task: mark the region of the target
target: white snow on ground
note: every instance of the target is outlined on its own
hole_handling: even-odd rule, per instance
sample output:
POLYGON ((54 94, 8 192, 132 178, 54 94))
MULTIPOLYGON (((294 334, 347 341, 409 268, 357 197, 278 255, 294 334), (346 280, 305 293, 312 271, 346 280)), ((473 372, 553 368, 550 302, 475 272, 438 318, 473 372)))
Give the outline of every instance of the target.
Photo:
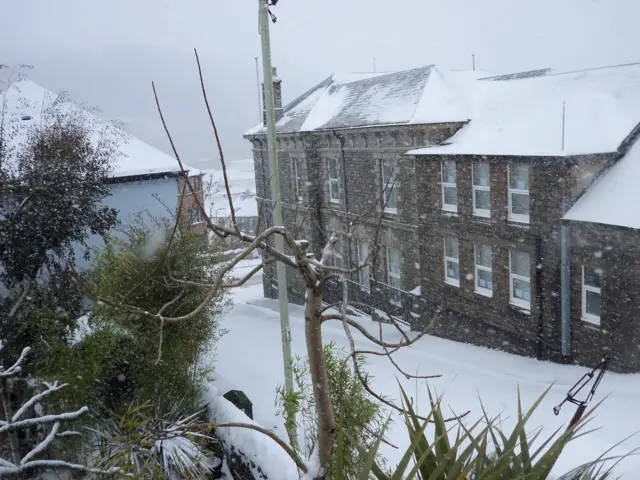
MULTIPOLYGON (((480 418, 479 396, 492 416, 502 413, 506 430, 515 424, 517 391, 519 386, 525 407, 531 404, 552 383, 556 383, 530 422, 530 431, 539 426, 549 435, 557 428, 569 421, 575 409, 566 405, 557 418, 551 408, 562 401, 567 391, 588 369, 583 367, 560 365, 433 337, 427 335, 411 347, 398 351, 393 357, 406 371, 421 374, 442 374, 441 378, 430 381, 430 386, 444 396, 444 404, 457 414, 471 409, 470 420, 480 418)), ((283 381, 283 373, 278 306, 278 301, 263 298, 261 279, 255 276, 246 286, 234 290, 234 308, 222 319, 222 326, 230 331, 217 345, 217 372, 245 392, 253 403, 254 420, 264 427, 271 429, 284 439, 286 435, 281 417, 276 417, 274 404, 276 386, 283 381)), ((611 446, 640 429, 637 407, 640 403, 640 376, 607 373, 596 394, 596 402, 609 395, 599 410, 593 424, 602 428, 571 444, 559 461, 555 473, 563 473, 580 464, 595 459, 611 446)), ((427 396, 421 382, 405 380, 385 358, 370 355, 366 369, 372 374, 375 389, 395 399, 399 398, 398 379, 425 412, 427 396)), ((389 440, 401 448, 383 447, 383 452, 391 463, 397 463, 409 443, 401 422, 396 420, 389 432, 389 440)), ((303 310, 301 306, 290 305, 293 353, 305 356, 303 310)), ((323 328, 325 342, 333 342, 346 349, 347 344, 341 323, 329 321, 323 328)), ((617 471, 626 480, 635 479, 640 468, 640 458, 632 457, 623 462, 617 471)), ((640 437, 634 437, 613 451, 613 455, 623 455, 640 445, 640 437)), ((383 325, 385 340, 400 341, 400 335, 392 326, 383 325)), ((370 343, 358 333, 353 332, 357 347, 371 349, 370 343)), ((378 325, 366 319, 361 323, 377 333, 378 325)), ((252 267, 249 262, 240 267, 239 275, 252 267)))

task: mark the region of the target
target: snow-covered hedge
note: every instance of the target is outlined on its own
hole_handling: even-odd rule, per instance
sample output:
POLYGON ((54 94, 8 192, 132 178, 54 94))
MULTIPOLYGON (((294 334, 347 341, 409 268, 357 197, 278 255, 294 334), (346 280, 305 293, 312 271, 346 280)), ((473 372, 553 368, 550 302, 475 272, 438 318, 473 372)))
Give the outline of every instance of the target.
MULTIPOLYGON (((299 480, 299 475, 296 465, 286 452, 269 437, 257 431, 245 428, 216 428, 216 437, 220 440, 228 454, 227 462, 229 463, 229 457, 239 459, 256 479, 283 480, 299 480)), ((216 424, 231 423, 241 423, 259 426, 260 425, 251 419, 223 396, 223 393, 211 382, 205 395, 205 401, 208 407, 209 421, 216 424)), ((232 469, 232 465, 227 465, 232 469)))

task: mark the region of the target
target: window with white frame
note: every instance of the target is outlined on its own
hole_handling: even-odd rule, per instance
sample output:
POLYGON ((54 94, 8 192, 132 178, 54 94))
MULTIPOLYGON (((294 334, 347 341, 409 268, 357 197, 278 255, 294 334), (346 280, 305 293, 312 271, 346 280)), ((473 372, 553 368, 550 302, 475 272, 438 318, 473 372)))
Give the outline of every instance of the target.
POLYGON ((530 165, 518 164, 511 164, 508 166, 509 188, 509 195, 508 202, 509 206, 508 215, 509 220, 516 222, 529 223, 530 213, 529 181, 530 171, 530 165))
POLYGON ((330 202, 335 203, 340 203, 340 195, 339 191, 340 185, 339 169, 338 160, 334 158, 328 160, 329 193, 330 202))
POLYGON ((369 243, 365 241, 361 241, 357 243, 358 253, 358 266, 361 267, 358 274, 359 278, 359 282, 362 287, 368 292, 370 288, 371 276, 371 269, 369 265, 362 267, 362 266, 372 261, 369 257, 369 243))
POLYGON ((477 293, 488 296, 491 296, 493 291, 492 276, 492 248, 490 245, 480 244, 475 244, 475 289, 477 293))
POLYGON ((446 211, 457 212, 457 186, 456 163, 452 160, 443 160, 441 164, 441 174, 442 196, 442 209, 446 211))
POLYGON ((601 302, 601 286, 603 273, 601 268, 584 265, 582 271, 582 320, 600 326, 601 302))
POLYGON ((347 266, 345 262, 347 245, 346 242, 346 237, 340 234, 339 239, 334 248, 333 265, 336 267, 344 269, 347 266))
MULTIPOLYGON (((189 177, 189 182, 194 192, 199 192, 203 190, 203 182, 201 174, 196 176, 193 176, 189 177)), ((191 191, 188 186, 187 189, 187 193, 191 194, 191 191)))
POLYGON ((510 303, 529 310, 531 305, 530 257, 529 253, 517 250, 510 250, 510 303))
POLYGON ((475 162, 473 165, 473 214, 477 216, 490 217, 491 200, 490 199, 490 170, 489 163, 485 162, 475 162))
POLYGON ((391 287, 390 292, 390 303, 397 305, 401 305, 401 257, 400 250, 396 248, 386 248, 387 258, 387 271, 388 285, 391 287))
POLYGON ((396 162, 392 159, 381 159, 382 183, 384 207, 384 211, 388 213, 397 213, 397 203, 396 184, 397 180, 396 169, 396 162))
POLYGON ((460 285, 459 247, 459 241, 457 238, 449 236, 445 236, 444 243, 444 258, 445 278, 445 282, 459 287, 460 285))
POLYGON ((204 221, 201 209, 197 206, 195 207, 189 208, 189 224, 191 225, 195 225, 203 222, 204 221))
POLYGON ((294 159, 293 162, 294 173, 295 183, 295 190, 296 198, 298 202, 303 202, 302 185, 302 160, 298 159, 294 159))

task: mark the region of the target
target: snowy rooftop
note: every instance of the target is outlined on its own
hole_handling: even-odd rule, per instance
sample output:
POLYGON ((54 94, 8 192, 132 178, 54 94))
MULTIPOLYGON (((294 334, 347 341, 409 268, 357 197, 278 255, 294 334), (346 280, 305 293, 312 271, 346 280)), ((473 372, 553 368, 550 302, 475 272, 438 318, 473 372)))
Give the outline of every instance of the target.
POLYGON ((603 174, 578 200, 565 216, 564 219, 569 220, 619 226, 640 229, 640 211, 637 207, 640 201, 640 192, 637 185, 637 180, 640 176, 640 140, 637 140, 626 155, 616 164, 603 174))
POLYGON ((408 154, 421 155, 466 154, 532 156, 564 156, 616 152, 623 141, 640 121, 640 64, 628 64, 566 73, 548 73, 527 78, 495 77, 474 82, 472 94, 476 110, 468 117, 472 120, 466 125, 445 144, 411 151, 408 154))
MULTIPOLYGON (((387 73, 334 74, 286 106, 283 117, 276 126, 279 133, 377 126, 393 124, 413 124, 459 122, 468 120, 474 109, 470 86, 479 78, 488 76, 487 72, 471 71, 449 71, 432 65, 416 69, 387 73)), ((250 135, 264 133, 264 124, 259 124, 245 134, 250 135)))
MULTIPOLYGON (((12 135, 11 142, 17 144, 25 137, 33 126, 47 122, 51 115, 60 112, 65 115, 79 116, 85 124, 90 126, 95 142, 107 137, 117 142, 118 154, 113 165, 112 178, 120 178, 133 176, 179 172, 179 168, 175 158, 127 134, 116 126, 99 118, 92 113, 67 99, 44 88, 29 80, 22 80, 12 84, 0 94, 0 114, 3 104, 6 119, 10 125, 15 126, 15 135, 12 135)), ((185 167, 192 173, 198 171, 189 167, 185 167)))
MULTIPOLYGON (((258 213, 257 209, 254 167, 252 159, 227 162, 227 175, 229 180, 231 193, 233 201, 235 214, 242 217, 257 217, 258 213)), ((224 183, 222 169, 207 170, 204 178, 205 186, 210 186, 207 192, 207 210, 213 216, 219 218, 228 218, 231 214, 224 183)))

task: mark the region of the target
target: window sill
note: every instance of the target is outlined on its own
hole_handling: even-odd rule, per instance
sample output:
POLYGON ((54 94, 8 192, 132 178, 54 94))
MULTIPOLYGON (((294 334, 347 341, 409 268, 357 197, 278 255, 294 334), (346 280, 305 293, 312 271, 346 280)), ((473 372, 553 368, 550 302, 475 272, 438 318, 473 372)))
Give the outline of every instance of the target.
POLYGON ((489 298, 492 298, 493 292, 490 290, 483 289, 479 288, 476 288, 475 291, 476 294, 489 298))
POLYGON ((330 199, 330 204, 338 205, 340 204, 340 200, 338 199, 330 199))
POLYGON ((393 215, 397 215, 397 209, 395 208, 385 208, 383 211, 383 213, 393 215))
POLYGON ((474 217, 485 219, 489 219, 491 218, 491 214, 490 211, 474 211, 473 214, 474 217))
POLYGON ((530 224, 530 217, 510 216, 507 217, 508 222, 515 223, 515 224, 528 225, 530 224))
POLYGON ((509 305, 515 308, 519 311, 523 313, 525 313, 529 315, 531 314, 531 307, 529 303, 522 302, 516 301, 518 300, 511 299, 509 303, 509 305))
POLYGON ((444 205, 442 208, 442 211, 448 213, 456 213, 457 215, 458 211, 457 206, 456 207, 452 207, 444 205))
POLYGON ((444 283, 458 288, 460 287, 460 283, 459 280, 457 281, 450 279, 445 279, 444 283))
POLYGON ((601 326, 601 319, 597 317, 589 317, 584 315, 581 317, 581 321, 585 323, 586 325, 587 326, 591 328, 600 330, 601 326))

